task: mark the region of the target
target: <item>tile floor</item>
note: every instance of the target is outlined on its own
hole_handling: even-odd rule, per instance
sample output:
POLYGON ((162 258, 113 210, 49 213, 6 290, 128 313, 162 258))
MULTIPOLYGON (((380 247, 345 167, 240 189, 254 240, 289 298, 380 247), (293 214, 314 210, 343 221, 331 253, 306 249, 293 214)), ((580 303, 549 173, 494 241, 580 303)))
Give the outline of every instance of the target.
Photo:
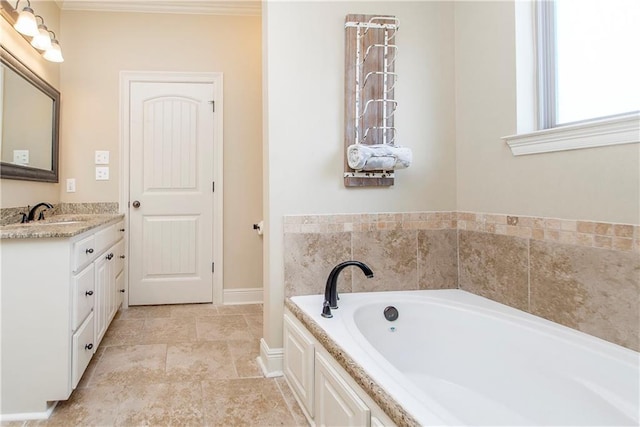
POLYGON ((68 401, 59 403, 49 420, 20 423, 5 423, 1 425, 96 426, 308 426, 306 420, 283 378, 263 378, 256 362, 259 351, 259 340, 262 335, 262 305, 219 306, 208 304, 184 305, 132 307, 117 314, 77 388, 68 401))

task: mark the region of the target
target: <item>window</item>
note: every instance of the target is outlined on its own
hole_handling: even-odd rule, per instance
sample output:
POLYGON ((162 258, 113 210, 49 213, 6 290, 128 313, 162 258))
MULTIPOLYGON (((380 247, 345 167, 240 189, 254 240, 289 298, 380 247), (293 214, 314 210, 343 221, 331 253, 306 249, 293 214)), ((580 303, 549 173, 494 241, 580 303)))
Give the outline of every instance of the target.
MULTIPOLYGON (((537 0, 530 9, 530 19, 534 22, 531 34, 532 44, 521 43, 517 45, 530 47, 534 43, 537 56, 534 60, 537 77, 537 92, 531 101, 539 110, 528 133, 504 138, 511 148, 514 155, 640 142, 640 58, 638 43, 640 39, 640 0, 537 0)), ((519 113, 518 131, 522 132, 519 113)), ((516 37, 522 37, 522 33, 517 30, 516 37)), ((521 64, 517 64, 519 78, 521 64)))
POLYGON ((538 20, 539 83, 541 102, 540 128, 548 128, 564 124, 620 114, 640 110, 640 57, 638 44, 640 40, 640 2, 624 0, 558 0, 538 2, 538 20))

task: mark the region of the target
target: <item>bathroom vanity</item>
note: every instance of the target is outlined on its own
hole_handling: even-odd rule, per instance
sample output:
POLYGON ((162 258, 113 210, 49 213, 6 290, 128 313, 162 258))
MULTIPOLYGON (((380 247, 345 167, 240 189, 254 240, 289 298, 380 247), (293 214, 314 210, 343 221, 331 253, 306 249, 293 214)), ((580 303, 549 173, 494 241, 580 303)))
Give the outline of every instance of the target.
POLYGON ((80 380, 123 299, 124 293, 124 265, 125 257, 123 215, 75 215, 54 217, 28 224, 2 227, 1 350, 2 393, 1 406, 2 420, 47 418, 56 401, 68 399, 80 380))

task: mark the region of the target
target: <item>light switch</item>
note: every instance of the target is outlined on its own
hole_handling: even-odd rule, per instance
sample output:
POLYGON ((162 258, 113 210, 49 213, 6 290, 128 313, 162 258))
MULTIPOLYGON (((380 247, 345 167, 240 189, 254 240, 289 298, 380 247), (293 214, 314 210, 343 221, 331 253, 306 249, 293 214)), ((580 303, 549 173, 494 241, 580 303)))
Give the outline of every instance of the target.
POLYGON ((95 151, 95 164, 104 165, 110 164, 109 163, 109 158, 110 152, 108 151, 95 151))
POLYGON ((97 167, 95 168, 96 176, 96 180, 109 180, 109 167, 107 166, 103 166, 101 167, 97 167))
POLYGON ((68 178, 66 181, 66 192, 71 193, 76 192, 76 182, 75 178, 68 178))
POLYGON ((24 165, 28 165, 29 163, 29 150, 13 150, 13 163, 15 164, 24 165))

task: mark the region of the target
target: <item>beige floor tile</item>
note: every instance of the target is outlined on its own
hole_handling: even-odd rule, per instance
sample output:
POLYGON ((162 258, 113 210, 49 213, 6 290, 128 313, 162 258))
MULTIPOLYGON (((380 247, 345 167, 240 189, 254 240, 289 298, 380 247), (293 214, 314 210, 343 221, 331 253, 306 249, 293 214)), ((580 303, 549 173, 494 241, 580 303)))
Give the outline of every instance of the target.
POLYGON ((112 322, 104 336, 99 348, 107 346, 122 345, 127 345, 142 344, 142 332, 145 320, 142 318, 115 318, 112 322))
POLYGON ((157 305, 155 306, 137 306, 129 307, 125 309, 120 309, 117 313, 116 318, 120 319, 141 318, 163 318, 171 316, 171 305, 157 305))
POLYGON ((110 426, 115 424, 117 414, 123 387, 119 386, 99 386, 90 388, 76 389, 68 400, 59 402, 50 418, 42 421, 30 421, 27 425, 32 426, 42 425, 45 426, 58 426, 62 427, 77 426, 110 426))
POLYGON ((150 319, 145 319, 140 342, 145 344, 166 343, 170 343, 191 342, 196 340, 196 318, 152 318, 150 319))
POLYGON ((84 373, 77 386, 77 388, 83 388, 87 387, 90 380, 96 368, 98 363, 102 356, 106 348, 106 347, 101 344, 96 351, 91 360, 84 373))
POLYGON ((262 314, 245 314, 244 316, 247 323, 250 331, 254 338, 260 339, 263 335, 263 318, 262 314))
POLYGON ((197 336, 198 340, 206 341, 219 340, 253 340, 254 338, 243 315, 221 315, 217 316, 197 318, 197 336))
POLYGON ((288 406, 292 416, 296 425, 303 426, 308 426, 309 424, 300 406, 295 398, 293 393, 289 386, 284 377, 276 377, 276 382, 288 406))
POLYGON ((121 395, 122 402, 119 408, 115 426, 200 426, 204 424, 202 387, 199 381, 193 383, 173 383, 138 385, 127 388, 121 395))
POLYGON ((88 387, 99 385, 127 385, 154 382, 161 382, 165 380, 165 366, 167 350, 167 344, 116 346, 106 348, 96 367, 94 372, 89 382, 88 387))
POLYGON ((258 378, 260 379, 247 378, 247 379, 207 381, 203 382, 203 391, 205 418, 205 425, 210 426, 271 426, 282 425, 293 426, 295 422, 279 389, 274 379, 258 378))
POLYGON ((262 314, 263 310, 262 304, 240 304, 238 305, 219 305, 218 310, 219 314, 223 315, 238 314, 262 314))
POLYGON ((176 318, 199 317, 216 316, 218 312, 216 305, 212 304, 182 304, 178 305, 171 305, 171 316, 176 318))
POLYGON ((263 376, 261 371, 257 364, 256 358, 259 356, 259 340, 229 340, 227 343, 238 377, 244 378, 249 377, 261 377, 263 376))
POLYGON ((213 379, 232 378, 238 377, 232 361, 232 357, 226 342, 222 341, 200 341, 202 342, 173 344, 168 345, 167 351, 166 372, 168 380, 173 381, 180 381, 193 380, 197 381, 213 379))

